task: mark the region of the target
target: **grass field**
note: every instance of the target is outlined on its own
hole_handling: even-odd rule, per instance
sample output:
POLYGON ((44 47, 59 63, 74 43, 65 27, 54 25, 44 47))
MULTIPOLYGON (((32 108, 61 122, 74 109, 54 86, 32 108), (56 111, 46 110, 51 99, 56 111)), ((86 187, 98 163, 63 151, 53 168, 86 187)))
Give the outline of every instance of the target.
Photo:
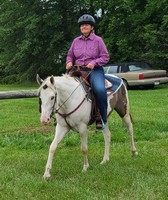
MULTIPOLYGON (((129 90, 129 94, 131 110, 134 123, 134 134, 137 148, 139 152, 139 156, 135 158, 131 158, 129 140, 121 120, 114 112, 110 117, 110 128, 112 135, 110 161, 105 165, 100 165, 103 154, 104 145, 102 132, 95 130, 94 126, 89 127, 88 149, 89 148, 88 156, 90 163, 90 169, 85 173, 81 173, 83 161, 80 150, 80 139, 77 133, 71 132, 66 136, 60 145, 55 154, 51 173, 52 177, 49 181, 44 181, 42 177, 48 154, 48 150, 51 142, 54 136, 54 128, 52 123, 47 126, 42 126, 39 121, 38 102, 38 98, 5 100, 0 100, 0 199, 3 200, 58 200, 86 200, 146 200, 164 200, 168 199, 168 85, 164 85, 152 90, 129 90)), ((33 85, 24 86, 14 85, 0 85, 0 91, 20 89, 34 89, 39 86, 33 85)))

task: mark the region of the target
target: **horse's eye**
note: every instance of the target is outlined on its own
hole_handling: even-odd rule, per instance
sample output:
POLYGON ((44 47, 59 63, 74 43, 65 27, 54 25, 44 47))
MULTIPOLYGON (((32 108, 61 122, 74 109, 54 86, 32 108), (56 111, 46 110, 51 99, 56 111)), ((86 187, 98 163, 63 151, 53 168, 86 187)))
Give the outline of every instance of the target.
POLYGON ((54 98, 54 96, 52 96, 51 99, 52 101, 54 98))

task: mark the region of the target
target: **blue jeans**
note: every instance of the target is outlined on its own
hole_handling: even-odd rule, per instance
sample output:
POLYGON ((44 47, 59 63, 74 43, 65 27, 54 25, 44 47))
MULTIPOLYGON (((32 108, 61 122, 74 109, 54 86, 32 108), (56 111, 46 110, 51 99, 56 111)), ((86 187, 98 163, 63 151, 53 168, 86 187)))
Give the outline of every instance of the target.
POLYGON ((107 95, 105 87, 105 77, 103 67, 97 66, 95 66, 95 67, 92 71, 89 77, 90 84, 96 99, 96 102, 100 111, 101 116, 104 123, 108 122, 107 121, 107 95))

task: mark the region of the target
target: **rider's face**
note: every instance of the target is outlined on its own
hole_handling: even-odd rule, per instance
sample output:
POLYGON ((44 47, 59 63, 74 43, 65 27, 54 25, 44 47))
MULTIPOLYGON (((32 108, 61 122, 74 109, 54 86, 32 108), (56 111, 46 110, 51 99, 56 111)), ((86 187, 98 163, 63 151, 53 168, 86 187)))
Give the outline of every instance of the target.
POLYGON ((89 33, 93 30, 93 26, 92 26, 89 24, 82 24, 80 27, 81 33, 86 36, 90 34, 89 33))

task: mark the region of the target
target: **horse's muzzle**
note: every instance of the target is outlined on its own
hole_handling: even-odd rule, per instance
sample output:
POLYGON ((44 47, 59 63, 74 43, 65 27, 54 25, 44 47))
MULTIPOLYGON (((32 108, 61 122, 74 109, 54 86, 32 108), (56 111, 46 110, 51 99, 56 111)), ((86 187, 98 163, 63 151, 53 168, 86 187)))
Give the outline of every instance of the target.
POLYGON ((45 125, 49 124, 51 118, 50 117, 46 117, 42 118, 42 116, 40 119, 41 123, 45 125))

